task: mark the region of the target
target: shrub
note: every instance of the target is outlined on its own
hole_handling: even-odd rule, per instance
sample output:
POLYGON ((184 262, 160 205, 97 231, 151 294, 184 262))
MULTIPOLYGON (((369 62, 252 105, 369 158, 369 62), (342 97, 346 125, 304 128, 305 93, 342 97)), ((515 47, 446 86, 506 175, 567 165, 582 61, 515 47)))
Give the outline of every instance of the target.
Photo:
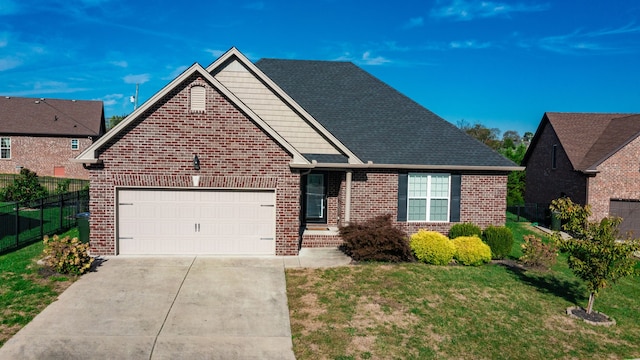
POLYGON ((491 261, 491 250, 489 246, 483 242, 479 237, 473 236, 463 236, 453 239, 453 243, 456 249, 454 257, 457 261, 465 265, 477 266, 491 261))
POLYGON ((15 178, 14 182, 6 187, 3 194, 4 200, 9 202, 26 201, 30 202, 44 197, 48 195, 47 190, 39 183, 37 174, 24 167, 20 172, 19 176, 15 178))
POLYGON ((88 271, 91 267, 93 260, 88 254, 88 244, 83 244, 76 238, 71 238, 68 236, 61 238, 55 235, 51 238, 45 236, 43 241, 45 246, 44 251, 46 265, 51 267, 61 274, 72 274, 79 275, 88 271))
POLYGON ((406 233, 400 229, 393 226, 391 215, 382 215, 373 218, 361 223, 357 222, 353 222, 349 225, 340 228, 339 231, 344 243, 340 249, 356 261, 388 261, 393 262, 412 261, 413 257, 406 233))
POLYGON ((472 223, 458 223, 453 225, 450 229, 449 234, 449 238, 452 239, 463 236, 473 236, 475 235, 480 238, 482 235, 482 230, 476 225, 472 223))
POLYGON ((428 264, 439 265, 446 265, 452 260, 455 253, 455 247, 450 239, 436 231, 430 231, 420 230, 416 233, 411 235, 410 240, 410 246, 418 260, 428 264))
POLYGON ((503 226, 499 227, 493 226, 489 226, 484 230, 483 235, 483 239, 486 244, 490 246, 493 259, 502 259, 509 255, 511 251, 514 242, 513 235, 510 229, 503 226))
POLYGON ((547 244, 543 243, 541 239, 533 235, 525 235, 523 238, 525 243, 520 246, 522 246, 523 256, 520 257, 520 261, 524 264, 528 266, 543 268, 548 269, 556 263, 557 259, 557 249, 554 243, 549 243, 547 244))

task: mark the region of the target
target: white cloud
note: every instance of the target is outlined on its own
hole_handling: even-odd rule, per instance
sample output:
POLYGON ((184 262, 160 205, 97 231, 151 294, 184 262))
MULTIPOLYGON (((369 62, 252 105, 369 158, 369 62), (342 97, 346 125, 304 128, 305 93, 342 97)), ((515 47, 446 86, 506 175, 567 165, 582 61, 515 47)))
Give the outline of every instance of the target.
POLYGON ((367 65, 380 65, 391 62, 391 60, 389 60, 381 56, 373 57, 371 56, 371 52, 369 51, 365 51, 362 56, 362 61, 367 65))
POLYGON ((128 84, 143 84, 149 81, 150 79, 150 74, 146 73, 144 74, 135 74, 137 75, 132 74, 128 75, 123 78, 124 82, 128 84))
POLYGON ((221 50, 215 49, 205 49, 204 51, 210 54, 215 58, 217 58, 224 54, 226 52, 221 50))
POLYGON ((436 18, 449 18, 460 21, 467 21, 476 18, 486 18, 500 16, 508 16, 512 13, 525 12, 536 12, 548 10, 550 6, 546 4, 505 3, 501 2, 470 0, 452 0, 443 5, 443 1, 438 2, 439 6, 432 9, 429 16, 436 18))
POLYGON ((14 57, 8 57, 4 58, 0 58, 0 71, 4 71, 12 69, 17 67, 23 64, 22 60, 18 59, 14 57))
POLYGON ((110 61, 109 63, 117 67, 126 68, 128 67, 128 62, 123 60, 121 61, 110 61))
POLYGON ((104 105, 107 106, 112 106, 117 104, 119 100, 123 98, 125 96, 122 94, 108 94, 110 95, 105 95, 104 97, 97 99, 103 101, 104 105))
POLYGON ((403 26, 403 28, 408 29, 412 28, 421 27, 424 25, 424 21, 423 17, 417 17, 415 18, 410 18, 408 22, 403 26))
POLYGON ((489 48, 493 45, 489 42, 487 42, 479 43, 474 40, 468 40, 464 41, 453 41, 449 43, 449 48, 456 49, 482 49, 489 48))
POLYGON ((549 36, 538 39, 530 40, 520 40, 517 45, 523 48, 529 48, 536 47, 547 51, 565 54, 604 53, 619 53, 638 52, 638 47, 624 43, 616 36, 635 33, 640 33, 640 26, 631 23, 621 27, 610 29, 603 29, 586 32, 581 29, 576 30, 568 34, 549 36), (607 37, 605 46, 605 41, 602 37, 607 37))

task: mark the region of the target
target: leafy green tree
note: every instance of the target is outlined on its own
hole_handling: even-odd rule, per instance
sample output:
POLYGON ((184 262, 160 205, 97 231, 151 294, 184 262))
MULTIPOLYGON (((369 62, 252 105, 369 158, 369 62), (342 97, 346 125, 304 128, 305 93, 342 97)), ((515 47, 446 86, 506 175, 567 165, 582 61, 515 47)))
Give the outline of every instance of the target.
POLYGON ((553 237, 559 245, 559 249, 569 254, 568 263, 574 274, 585 282, 590 293, 588 305, 586 312, 591 315, 595 298, 601 290, 614 283, 621 278, 631 275, 640 275, 640 271, 635 268, 637 261, 633 256, 634 252, 640 251, 640 241, 636 239, 618 240, 618 226, 623 219, 616 217, 605 217, 600 222, 590 221, 591 211, 589 205, 584 206, 574 203, 568 198, 561 198, 552 201, 550 209, 556 213, 560 219, 564 220, 563 229, 570 233, 573 237, 565 240, 556 232, 553 237))
POLYGON ((47 190, 39 182, 37 174, 26 168, 22 168, 19 176, 15 178, 13 183, 6 187, 4 191, 4 201, 14 202, 15 201, 33 201, 48 195, 47 190))
POLYGON ((109 120, 108 125, 109 123, 109 129, 111 129, 121 122, 121 121, 125 119, 127 115, 113 115, 109 120))
MULTIPOLYGON (((511 206, 524 204, 524 193, 526 184, 524 171, 513 171, 508 175, 507 190, 507 204, 511 206)), ((517 147, 511 148, 502 148, 498 150, 502 155, 511 160, 517 164, 521 164, 527 149, 526 144, 520 143, 517 147)))
POLYGON ((481 124, 477 123, 472 126, 468 125, 465 121, 460 123, 460 128, 468 134, 479 141, 495 150, 501 147, 502 145, 501 141, 499 140, 500 130, 496 128, 488 128, 481 124))

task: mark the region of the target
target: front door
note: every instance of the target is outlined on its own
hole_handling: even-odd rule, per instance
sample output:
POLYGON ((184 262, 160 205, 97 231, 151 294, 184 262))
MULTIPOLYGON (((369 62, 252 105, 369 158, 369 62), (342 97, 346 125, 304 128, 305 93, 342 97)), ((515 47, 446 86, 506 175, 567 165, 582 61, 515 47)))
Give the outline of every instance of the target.
POLYGON ((305 218, 307 223, 327 223, 326 206, 326 196, 327 192, 326 181, 326 174, 322 173, 311 173, 307 175, 306 183, 305 208, 305 218))

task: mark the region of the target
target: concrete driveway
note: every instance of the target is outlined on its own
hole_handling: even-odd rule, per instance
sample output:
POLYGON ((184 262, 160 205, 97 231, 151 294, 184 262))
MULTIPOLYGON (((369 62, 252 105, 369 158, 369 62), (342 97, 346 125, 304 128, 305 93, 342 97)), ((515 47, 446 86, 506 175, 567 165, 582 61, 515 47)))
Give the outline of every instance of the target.
POLYGON ((96 271, 82 277, 0 349, 0 359, 249 359, 294 359, 287 302, 283 258, 238 258, 192 257, 136 258, 114 257, 106 260, 96 271))

